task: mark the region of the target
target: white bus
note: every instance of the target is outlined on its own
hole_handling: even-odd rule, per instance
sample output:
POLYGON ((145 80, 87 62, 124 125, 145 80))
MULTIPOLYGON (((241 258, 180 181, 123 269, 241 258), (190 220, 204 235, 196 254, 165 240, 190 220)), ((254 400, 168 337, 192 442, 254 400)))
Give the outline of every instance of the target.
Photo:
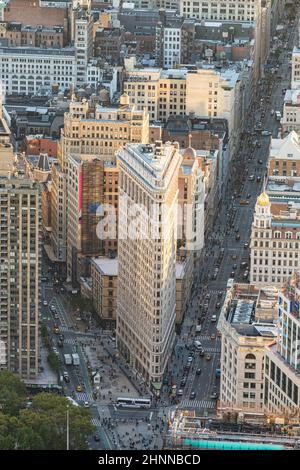
POLYGON ((66 396, 66 397, 72 405, 79 407, 79 405, 72 397, 66 396))
POLYGON ((122 397, 118 397, 116 405, 119 407, 141 408, 150 408, 151 404, 151 399, 149 398, 136 398, 122 397))

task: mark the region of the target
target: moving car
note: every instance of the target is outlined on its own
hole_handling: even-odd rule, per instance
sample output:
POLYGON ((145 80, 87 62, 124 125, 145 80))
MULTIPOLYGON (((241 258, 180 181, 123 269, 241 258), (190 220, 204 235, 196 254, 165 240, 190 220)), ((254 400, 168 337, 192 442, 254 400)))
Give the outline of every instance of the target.
POLYGON ((195 399, 196 395, 196 394, 193 390, 190 394, 190 399, 195 399))

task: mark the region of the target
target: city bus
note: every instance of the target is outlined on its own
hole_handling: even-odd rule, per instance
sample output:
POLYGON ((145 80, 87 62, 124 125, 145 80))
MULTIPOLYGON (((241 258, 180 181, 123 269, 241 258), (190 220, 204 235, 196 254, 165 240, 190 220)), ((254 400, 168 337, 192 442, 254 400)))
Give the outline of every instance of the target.
POLYGON ((66 397, 71 404, 77 407, 79 407, 79 405, 72 397, 68 396, 66 396, 66 397))
POLYGON ((116 404, 118 407, 143 408, 150 408, 151 404, 151 399, 149 398, 136 398, 122 397, 118 397, 117 400, 116 404))

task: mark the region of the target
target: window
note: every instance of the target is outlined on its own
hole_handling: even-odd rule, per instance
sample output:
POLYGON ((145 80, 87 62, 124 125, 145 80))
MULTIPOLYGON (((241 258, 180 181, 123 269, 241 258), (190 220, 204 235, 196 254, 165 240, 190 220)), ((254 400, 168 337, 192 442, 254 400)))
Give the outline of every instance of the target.
POLYGON ((256 358, 257 357, 253 354, 250 353, 245 356, 246 361, 248 359, 255 360, 256 358))

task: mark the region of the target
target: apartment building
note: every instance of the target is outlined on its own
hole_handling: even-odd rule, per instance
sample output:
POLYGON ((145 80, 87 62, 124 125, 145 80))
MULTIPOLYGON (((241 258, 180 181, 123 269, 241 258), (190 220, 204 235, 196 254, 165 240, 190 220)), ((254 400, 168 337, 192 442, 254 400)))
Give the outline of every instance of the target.
POLYGON ((300 176, 300 142, 298 134, 294 131, 291 131, 285 138, 281 139, 271 139, 270 150, 268 162, 268 174, 275 177, 279 178, 284 177, 295 177, 300 176))
POLYGON ((6 368, 26 379, 35 378, 39 373, 40 347, 39 320, 40 316, 40 300, 41 246, 40 238, 41 228, 41 199, 39 185, 31 180, 15 177, 2 177, 0 184, 0 217, 2 222, 0 227, 1 239, 0 249, 1 253, 1 263, 0 278, 1 290, 0 313, 0 338, 5 345, 5 363, 1 363, 1 368, 6 368))
POLYGON ((300 359, 299 355, 300 339, 300 318, 299 314, 300 282, 299 273, 295 273, 279 291, 278 306, 278 320, 279 326, 277 343, 275 342, 266 349, 265 366, 265 376, 264 395, 265 409, 267 414, 272 416, 283 417, 286 423, 299 422, 300 388, 300 359))
POLYGON ((294 90, 299 90, 300 88, 300 48, 299 48, 295 46, 292 53, 292 66, 291 85, 291 89, 294 90))
POLYGON ((68 155, 74 155, 89 156, 94 155, 99 156, 105 161, 114 161, 117 150, 123 145, 128 142, 134 142, 147 143, 149 138, 149 118, 146 110, 137 110, 135 105, 131 105, 128 97, 126 94, 120 97, 120 104, 117 106, 96 106, 96 110, 91 110, 88 101, 78 102, 73 100, 70 104, 70 108, 69 112, 65 114, 64 127, 61 134, 61 164, 63 169, 68 155))
POLYGON ((203 67, 187 74, 186 81, 186 114, 201 117, 212 117, 225 118, 228 122, 228 129, 230 153, 233 154, 237 147, 239 142, 239 137, 245 123, 246 112, 249 100, 244 93, 245 87, 249 86, 249 80, 251 73, 248 68, 238 68, 235 66, 221 70, 217 70, 214 66, 203 65, 203 67))
POLYGON ((62 26, 57 26, 52 28, 39 25, 37 28, 29 25, 24 25, 19 22, 11 22, 0 26, 0 37, 7 38, 9 47, 18 47, 22 46, 50 48, 60 48, 64 47, 64 31, 62 26))
POLYGON ((147 109, 151 121, 160 121, 165 122, 170 115, 185 115, 186 111, 186 71, 178 69, 165 71, 155 68, 146 68, 144 69, 128 69, 126 73, 126 77, 123 83, 124 92, 130 97, 131 104, 136 106, 138 110, 147 109))
POLYGON ((299 88, 294 90, 287 90, 284 98, 283 115, 281 121, 281 131, 283 138, 288 133, 294 130, 295 132, 300 133, 300 92, 299 88))
POLYGON ((283 284, 293 273, 299 269, 300 226, 300 219, 299 204, 297 194, 293 198, 289 199, 287 194, 282 201, 276 199, 275 195, 270 199, 267 193, 264 192, 258 197, 255 209, 251 232, 250 251, 251 266, 250 271, 250 282, 256 285, 274 285, 279 286, 283 284))
POLYGON ((249 21, 254 21, 257 17, 260 6, 260 2, 258 0, 254 1, 248 0, 242 3, 237 3, 221 0, 217 0, 213 1, 209 0, 183 0, 180 4, 180 14, 185 17, 193 17, 201 19, 222 20, 249 21))
POLYGON ((75 50, 70 48, 53 49, 53 48, 44 49, 31 47, 2 47, 0 50, 0 77, 6 93, 11 94, 15 93, 34 94, 38 92, 42 87, 50 88, 54 83, 62 90, 68 89, 71 85, 76 83, 76 61, 75 50))
POLYGON ((74 45, 76 52, 76 62, 77 66, 76 83, 80 86, 86 82, 86 72, 89 60, 92 56, 93 52, 93 17, 91 13, 88 9, 78 9, 75 13, 75 24, 74 45))
POLYGON ((168 19, 164 18, 163 17, 163 21, 158 23, 156 27, 156 46, 155 50, 156 56, 156 61, 157 65, 166 68, 172 68, 181 63, 182 62, 181 57, 182 46, 181 42, 182 38, 182 27, 183 19, 177 17, 168 19))
POLYGON ((265 346, 276 340, 277 332, 276 322, 277 314, 276 310, 278 293, 277 289, 264 287, 260 289, 250 284, 234 284, 232 288, 228 290, 221 311, 218 324, 218 331, 222 333, 221 356, 221 377, 219 410, 223 417, 232 412, 258 415, 262 415, 264 410, 264 356, 265 346))
MULTIPOLYGON (((164 144, 158 142, 154 145, 128 144, 118 152, 118 160, 120 168, 119 179, 119 237, 118 246, 119 268, 117 317, 117 345, 120 352, 128 361, 131 367, 143 376, 147 383, 152 384, 158 395, 162 384, 162 378, 175 341, 176 291, 176 273, 175 269, 176 257, 176 206, 178 198, 178 173, 181 162, 178 145, 164 144), (144 207, 139 210, 138 220, 131 220, 131 214, 137 204, 144 207)), ((135 218, 138 213, 134 212, 135 218)))

